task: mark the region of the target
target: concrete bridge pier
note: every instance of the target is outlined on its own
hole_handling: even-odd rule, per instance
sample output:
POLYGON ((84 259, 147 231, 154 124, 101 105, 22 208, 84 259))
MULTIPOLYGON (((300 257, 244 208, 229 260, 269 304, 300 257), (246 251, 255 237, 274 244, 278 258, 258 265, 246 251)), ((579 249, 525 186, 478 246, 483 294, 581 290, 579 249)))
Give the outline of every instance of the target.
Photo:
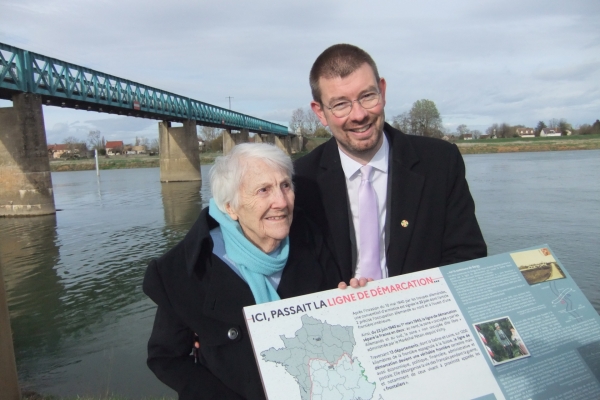
POLYGON ((274 136, 274 141, 275 145, 285 152, 289 155, 293 154, 292 153, 291 148, 291 143, 290 136, 286 136, 282 137, 275 135, 274 136))
POLYGON ((303 148, 304 144, 304 139, 302 135, 293 135, 291 139, 291 144, 292 152, 294 153, 301 152, 303 148))
POLYGON ((275 144, 275 135, 273 134, 266 134, 262 136, 264 137, 263 138, 265 143, 275 144))
POLYGON ((223 132, 223 155, 227 155, 235 145, 235 139, 232 134, 230 129, 224 129, 223 132))
POLYGON ((21 93, 13 96, 13 107, 0 108, 0 216, 32 216, 56 213, 54 201, 43 115, 41 96, 29 93, 21 93))
POLYGON ((243 143, 247 143, 249 140, 249 132, 247 129, 243 129, 237 133, 233 133, 231 129, 225 129, 223 136, 223 153, 224 155, 228 154, 235 145, 243 143))
POLYGON ((199 150, 196 127, 196 121, 188 120, 184 122, 182 127, 171 127, 171 123, 166 121, 159 122, 160 169, 160 182, 188 181, 198 181, 202 179, 200 169, 199 150))

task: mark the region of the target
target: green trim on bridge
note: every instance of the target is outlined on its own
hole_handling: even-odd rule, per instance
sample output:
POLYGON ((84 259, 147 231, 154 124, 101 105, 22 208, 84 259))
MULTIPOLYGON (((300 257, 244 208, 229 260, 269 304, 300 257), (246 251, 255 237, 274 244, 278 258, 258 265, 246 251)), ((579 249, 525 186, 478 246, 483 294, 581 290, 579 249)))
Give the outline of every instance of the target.
POLYGON ((194 120, 200 125, 239 130, 244 129, 258 133, 271 133, 282 136, 290 134, 286 126, 253 117, 124 79, 8 45, 0 42, 0 98, 10 100, 15 93, 28 92, 41 95, 45 104, 64 107, 160 120, 182 122, 186 120, 194 120))

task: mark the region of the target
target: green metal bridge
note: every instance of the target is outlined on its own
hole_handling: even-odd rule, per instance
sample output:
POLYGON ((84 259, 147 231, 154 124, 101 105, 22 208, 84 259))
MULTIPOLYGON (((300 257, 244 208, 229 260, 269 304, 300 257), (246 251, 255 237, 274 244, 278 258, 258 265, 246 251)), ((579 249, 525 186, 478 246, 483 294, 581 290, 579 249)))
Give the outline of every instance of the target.
POLYGON ((238 130, 246 129, 251 132, 288 136, 288 128, 284 126, 185 97, 97 71, 8 45, 0 42, 0 98, 10 100, 14 94, 26 92, 41 95, 44 104, 62 107, 167 121, 182 122, 193 119, 199 125, 238 130))

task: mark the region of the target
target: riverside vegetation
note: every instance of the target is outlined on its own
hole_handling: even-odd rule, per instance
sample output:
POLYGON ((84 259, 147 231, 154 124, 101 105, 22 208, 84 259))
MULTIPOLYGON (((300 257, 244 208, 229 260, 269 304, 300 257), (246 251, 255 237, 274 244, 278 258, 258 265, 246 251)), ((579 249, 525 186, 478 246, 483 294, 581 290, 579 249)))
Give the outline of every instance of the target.
MULTIPOLYGON (((585 150, 600 149, 600 135, 575 135, 571 136, 524 138, 480 139, 472 140, 459 140, 455 142, 462 154, 481 154, 515 152, 561 151, 568 150, 585 150)), ((108 169, 135 168, 144 168, 159 167, 159 156, 137 155, 129 155, 127 156, 112 156, 108 158, 104 156, 99 157, 99 168, 103 170, 108 169)), ((95 170, 95 158, 66 160, 51 160, 50 166, 51 172, 90 170, 95 170)), ((293 160, 303 156, 329 139, 328 138, 309 138, 306 144, 306 150, 292 155, 293 160)), ((221 152, 208 152, 200 154, 201 164, 212 164, 217 156, 221 155, 221 152)))

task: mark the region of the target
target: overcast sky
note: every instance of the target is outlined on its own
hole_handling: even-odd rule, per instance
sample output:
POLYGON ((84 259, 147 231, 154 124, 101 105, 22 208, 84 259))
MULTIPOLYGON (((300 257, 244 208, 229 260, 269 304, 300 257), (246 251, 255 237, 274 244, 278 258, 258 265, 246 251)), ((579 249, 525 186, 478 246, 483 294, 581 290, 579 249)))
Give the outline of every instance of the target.
MULTIPOLYGON (((388 83, 386 119, 408 110, 417 99, 429 99, 435 102, 446 127, 453 132, 459 123, 483 131, 493 123, 522 124, 533 128, 541 119, 564 118, 573 125, 590 124, 600 117, 600 0, 411 1, 405 0, 288 1, 114 0, 0 0, 0 42, 11 45, 223 107, 228 107, 228 96, 233 96, 231 109, 287 125, 294 109, 309 106, 308 74, 313 61, 327 46, 342 42, 358 45, 371 54, 388 83)), ((44 107, 48 143, 59 143, 71 134, 84 138, 90 129, 100 129, 106 139, 130 142, 138 135, 152 139, 158 136, 157 121, 49 107, 44 107)), ((0 100, 0 106, 10 106, 10 102, 0 100)))

